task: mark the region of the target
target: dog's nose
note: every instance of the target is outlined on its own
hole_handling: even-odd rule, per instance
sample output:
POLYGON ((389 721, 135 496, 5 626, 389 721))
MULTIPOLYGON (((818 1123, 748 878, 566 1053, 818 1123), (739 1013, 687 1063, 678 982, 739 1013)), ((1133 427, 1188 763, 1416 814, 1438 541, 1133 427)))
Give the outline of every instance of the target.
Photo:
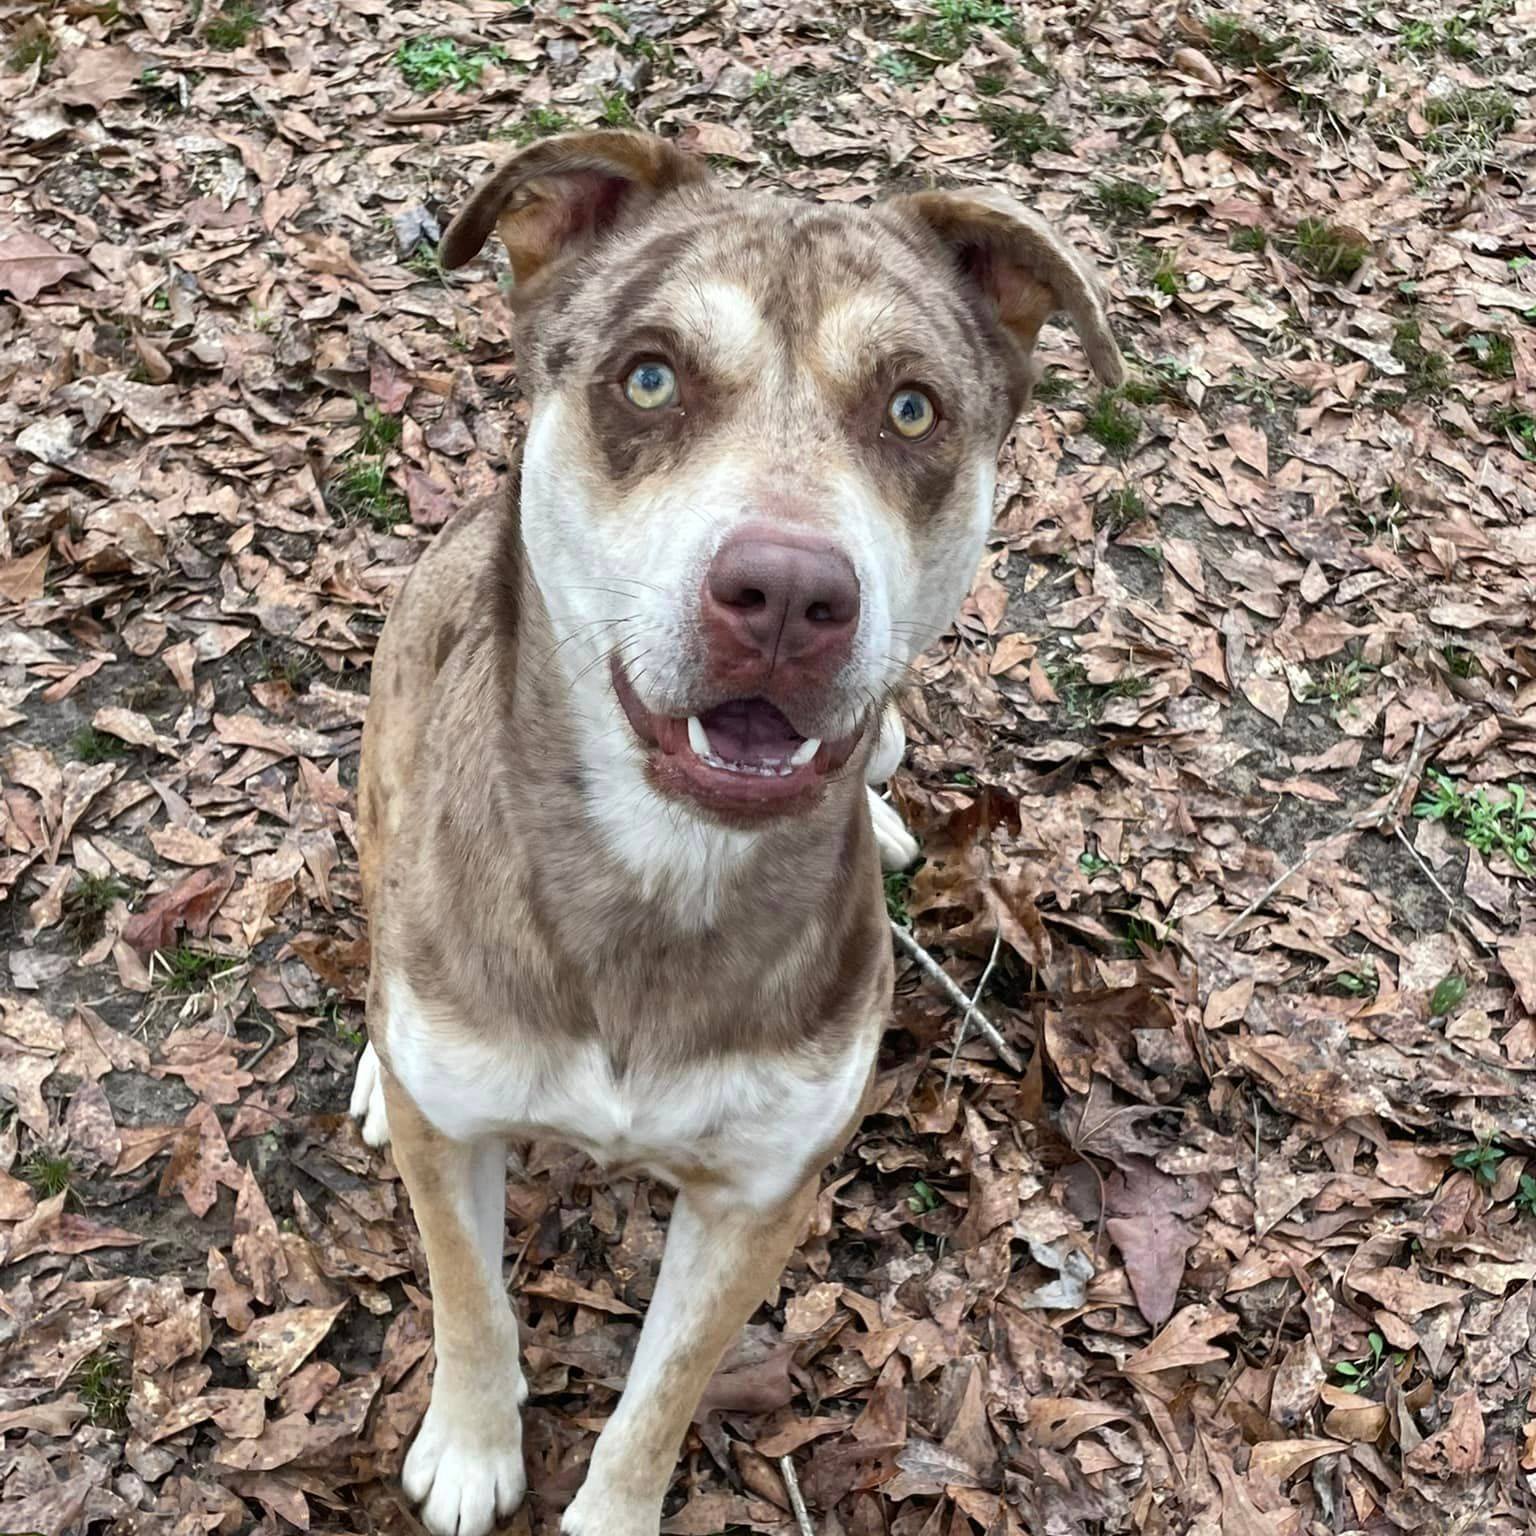
POLYGON ((705 621, 717 658, 728 663, 753 661, 770 665, 811 662, 828 671, 841 664, 849 652, 859 613, 859 583, 850 560, 832 543, 781 529, 750 526, 737 531, 717 552, 706 577, 704 599, 705 621))

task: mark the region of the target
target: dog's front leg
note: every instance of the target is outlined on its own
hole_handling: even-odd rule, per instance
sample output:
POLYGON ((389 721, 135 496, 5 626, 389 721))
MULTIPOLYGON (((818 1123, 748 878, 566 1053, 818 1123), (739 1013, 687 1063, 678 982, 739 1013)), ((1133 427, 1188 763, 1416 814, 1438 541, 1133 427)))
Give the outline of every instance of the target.
POLYGON ((787 1201, 768 1212, 751 1210, 742 1191, 717 1184, 684 1187, 676 1199, 660 1274, 621 1401, 596 1443, 585 1483, 563 1517, 564 1536, 658 1536, 662 1507, 685 1433, 705 1387, 721 1357, 758 1304, 771 1292, 801 1232, 818 1184, 814 1176, 787 1201))
POLYGON ((519 1410, 526 1393, 519 1366, 517 1325, 502 1281, 506 1147, 499 1137, 459 1143, 438 1133, 386 1071, 383 1083, 395 1160, 403 1176, 426 1251, 432 1294, 436 1367, 429 1409, 403 1467, 402 1483, 408 1496, 422 1504, 423 1523, 437 1536, 481 1536, 519 1504, 525 1488, 519 1410))

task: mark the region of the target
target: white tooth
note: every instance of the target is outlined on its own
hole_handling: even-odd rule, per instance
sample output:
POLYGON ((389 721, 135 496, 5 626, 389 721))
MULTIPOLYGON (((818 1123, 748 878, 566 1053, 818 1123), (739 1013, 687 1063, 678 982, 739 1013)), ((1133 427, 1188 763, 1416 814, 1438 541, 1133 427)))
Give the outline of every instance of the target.
POLYGON ((791 756, 789 760, 791 767, 800 767, 811 761, 822 744, 821 739, 812 737, 805 740, 795 751, 791 756))
POLYGON ((698 758, 704 759, 712 755, 712 747, 699 717, 689 716, 687 723, 688 740, 690 747, 698 758))

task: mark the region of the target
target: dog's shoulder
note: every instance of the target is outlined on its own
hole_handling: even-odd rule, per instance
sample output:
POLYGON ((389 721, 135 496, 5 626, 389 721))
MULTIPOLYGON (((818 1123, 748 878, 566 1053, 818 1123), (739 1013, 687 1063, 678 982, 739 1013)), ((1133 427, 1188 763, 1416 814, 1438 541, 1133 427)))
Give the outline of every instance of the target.
POLYGON ((374 655, 359 792, 360 835, 365 893, 372 905, 379 865, 419 788, 416 783, 423 743, 431 733, 431 721, 452 703, 453 680, 471 649, 489 640, 489 616, 505 607, 505 599, 486 600, 497 579, 504 529, 513 512, 502 495, 466 505, 447 522, 406 578, 391 609, 374 655))

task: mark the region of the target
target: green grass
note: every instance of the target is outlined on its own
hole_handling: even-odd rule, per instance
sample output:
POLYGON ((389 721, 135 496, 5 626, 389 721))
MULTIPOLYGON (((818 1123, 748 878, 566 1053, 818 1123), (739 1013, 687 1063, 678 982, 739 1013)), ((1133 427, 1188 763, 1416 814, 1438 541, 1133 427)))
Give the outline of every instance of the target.
POLYGON ((1111 221, 1127 221, 1144 218, 1152 212, 1160 196, 1160 187, 1142 182, 1128 179, 1111 179, 1097 182, 1094 192, 1094 203, 1111 221))
POLYGON ((219 51, 232 51, 246 46, 260 19, 259 12, 244 0, 233 0, 216 11, 206 25, 203 35, 209 46, 219 51))
POLYGON ((1536 1175, 1521 1174, 1513 1201, 1515 1208, 1528 1216, 1536 1217, 1536 1175))
POLYGON ((1213 12, 1202 17, 1209 34, 1209 50, 1216 57, 1236 67, 1249 68, 1276 64, 1294 40, 1288 37, 1276 37, 1250 25, 1246 19, 1233 13, 1213 12))
POLYGON ((78 871, 63 899, 63 913, 65 930, 83 947, 93 943, 102 932, 106 915, 116 901, 127 899, 129 889, 113 876, 101 876, 78 871))
POLYGON ((24 37, 11 48, 7 56, 8 65, 11 71, 20 73, 38 64, 44 72, 57 55, 57 46, 51 33, 39 22, 37 28, 28 36, 24 37))
POLYGON ((383 454, 400 444, 404 424, 399 417, 388 415, 372 402, 360 402, 363 418, 363 429, 357 447, 358 453, 375 456, 383 454))
POLYGON ((1314 697, 1328 699, 1335 708, 1345 706, 1360 696, 1366 684, 1369 674, 1376 670, 1360 660, 1330 661, 1322 670, 1314 697))
POLYGON ((504 50, 495 47, 470 54, 464 54, 454 40, 441 37, 424 37, 402 44, 393 57, 403 77, 412 90, 422 93, 432 93, 450 84, 460 90, 477 85, 486 66, 505 60, 504 50))
POLYGON ((1149 286, 1166 295, 1172 297, 1180 291, 1183 285, 1174 252, 1143 242, 1133 253, 1134 263, 1143 274, 1149 286))
POLYGON ((510 140, 520 145, 528 144, 537 139, 568 131, 578 126, 574 120, 554 109, 541 106, 532 109, 517 123, 492 130, 489 137, 495 140, 510 140))
POLYGON ((1104 447, 1112 457, 1122 458, 1127 457, 1141 436, 1141 422, 1139 414, 1125 405, 1121 396, 1112 390, 1100 394, 1085 418, 1084 430, 1104 447))
POLYGON ((76 760, 89 765, 121 760, 132 753, 132 747, 119 739, 98 731, 92 726, 84 726, 72 734, 68 743, 69 754, 76 760))
POLYGON ((128 1426, 127 1412, 131 1391, 130 1375, 122 1358, 110 1348, 102 1347, 86 1357, 75 1370, 72 1380, 81 1402, 87 1410, 91 1423, 101 1429, 122 1430, 128 1426))
POLYGON ((1077 866, 1082 873, 1090 878, 1116 871, 1120 866, 1093 850, 1086 850, 1078 857, 1077 866))
POLYGON ((1200 108, 1179 118, 1172 126, 1171 131, 1175 141, 1186 154, 1207 153, 1218 149, 1227 150, 1235 147, 1228 113, 1219 108, 1200 108))
POLYGON ((1477 58, 1486 46, 1477 29, 1477 23, 1485 18, 1475 13, 1462 13, 1438 23, 1432 20, 1409 21, 1402 30, 1399 52, 1420 56, 1443 53, 1454 59, 1465 61, 1477 58))
POLYGON ((173 948, 156 951, 151 968, 152 977, 161 990, 172 995, 194 995, 206 989, 209 984, 234 967, 235 962, 224 956, 196 949, 184 943, 173 948))
POLYGON ((893 871, 885 874, 883 879, 886 910, 890 919, 902 926, 911 926, 907 903, 910 889, 911 876, 909 871, 893 871))
POLYGON ((1094 508, 1094 526, 1107 532, 1111 538, 1116 537, 1148 514, 1144 499, 1133 489, 1127 486, 1108 491, 1099 497, 1094 508))
POLYGON ((1032 398, 1049 403, 1064 400, 1071 392, 1071 381, 1068 375, 1056 368, 1046 368, 1033 386, 1032 398))
POLYGON ((52 1198, 71 1190, 75 1170, 71 1159, 65 1154, 38 1148, 20 1167, 21 1176, 42 1199, 52 1198))
POLYGON ((1427 183, 1449 184, 1479 177, 1498 162, 1497 142, 1518 120, 1514 100, 1503 89, 1466 87, 1426 100, 1424 114, 1432 129, 1424 138, 1424 147, 1436 157, 1421 178, 1427 183))
POLYGON ((337 1039, 343 1044, 354 1050, 362 1049, 366 1038, 364 1032, 348 1023, 339 1000, 333 998, 326 1011, 326 1016, 337 1039))
POLYGON ((614 128, 629 128, 635 125, 635 117, 631 104, 622 91, 612 93, 600 93, 601 106, 600 121, 604 126, 614 128))
POLYGON ((1396 326, 1391 349, 1393 357, 1405 366, 1404 388, 1411 397, 1423 399, 1437 399, 1449 388, 1451 380, 1448 360, 1443 354, 1425 347, 1422 342, 1420 326, 1417 321, 1407 321, 1396 326))
POLYGON ((1465 343, 1466 350, 1471 354, 1473 366, 1481 373, 1490 378, 1501 379, 1513 378, 1515 372, 1513 344, 1508 336, 1498 332, 1478 332, 1468 336, 1465 343))
POLYGON ((1268 236, 1264 230, 1253 226, 1234 228, 1230 233, 1228 242, 1231 249, 1238 252, 1256 254, 1265 252, 1268 245, 1268 236))
POLYGON ((348 457, 330 486, 330 501, 347 521, 366 521, 385 532, 408 515, 405 499, 389 479, 387 464, 383 458, 356 455, 348 457))
MULTIPOLYGON (((897 45, 908 51, 914 69, 931 72, 936 63, 952 63, 960 58, 974 39, 978 27, 985 26, 996 32, 1017 48, 1024 48, 1024 38, 1019 23, 1021 13, 1017 5, 1007 0, 934 0, 932 15, 919 17, 896 33, 897 45)), ((1026 54, 1024 66, 1039 69, 1037 64, 1026 54)))
POLYGON ((1493 432, 1511 441, 1523 458, 1536 461, 1536 416, 1513 405, 1503 405, 1490 412, 1487 424, 1493 432))
POLYGON ((1469 648, 1454 644, 1448 644, 1442 648, 1442 655, 1451 674, 1462 679, 1469 679, 1479 674, 1479 664, 1476 654, 1469 648))
POLYGON ((1140 959, 1144 947, 1157 952, 1164 951, 1167 942, 1165 931, 1157 924, 1134 914, 1127 918, 1126 931, 1122 941, 1125 955, 1131 959, 1140 959))
POLYGON ((1293 234, 1293 254, 1298 264, 1315 276, 1329 281, 1347 278, 1362 267, 1369 253, 1369 245, 1353 231, 1318 218, 1305 218, 1296 225, 1293 234))
POLYGON ((1130 673, 1110 683, 1096 683, 1089 681, 1084 664, 1074 659, 1046 667, 1047 676, 1069 718, 1080 723, 1097 723, 1107 702, 1116 698, 1136 698, 1147 692, 1148 680, 1130 673))
POLYGON ((982 104, 978 114, 981 121, 991 132, 998 148, 1016 161, 1027 161, 1040 151, 1064 151, 1070 146, 1067 137, 1055 123, 1039 112, 1008 107, 994 102, 982 104))
POLYGON ((276 641, 264 637, 256 643, 255 652, 264 678, 269 681, 282 682, 297 692, 311 678, 323 671, 323 664, 311 649, 298 642, 276 641))
POLYGON ((1501 797, 1495 798, 1486 784, 1469 791, 1443 771, 1431 768, 1413 810, 1420 819, 1443 822, 1483 855, 1502 853, 1523 876, 1536 876, 1536 809, 1529 804, 1525 786, 1517 781, 1503 787, 1501 797))
POLYGON ((1506 132, 1513 127, 1518 117, 1513 99, 1503 89, 1463 87, 1445 94, 1428 98, 1424 106, 1424 116, 1432 127, 1442 129, 1472 127, 1486 129, 1496 134, 1506 132))

